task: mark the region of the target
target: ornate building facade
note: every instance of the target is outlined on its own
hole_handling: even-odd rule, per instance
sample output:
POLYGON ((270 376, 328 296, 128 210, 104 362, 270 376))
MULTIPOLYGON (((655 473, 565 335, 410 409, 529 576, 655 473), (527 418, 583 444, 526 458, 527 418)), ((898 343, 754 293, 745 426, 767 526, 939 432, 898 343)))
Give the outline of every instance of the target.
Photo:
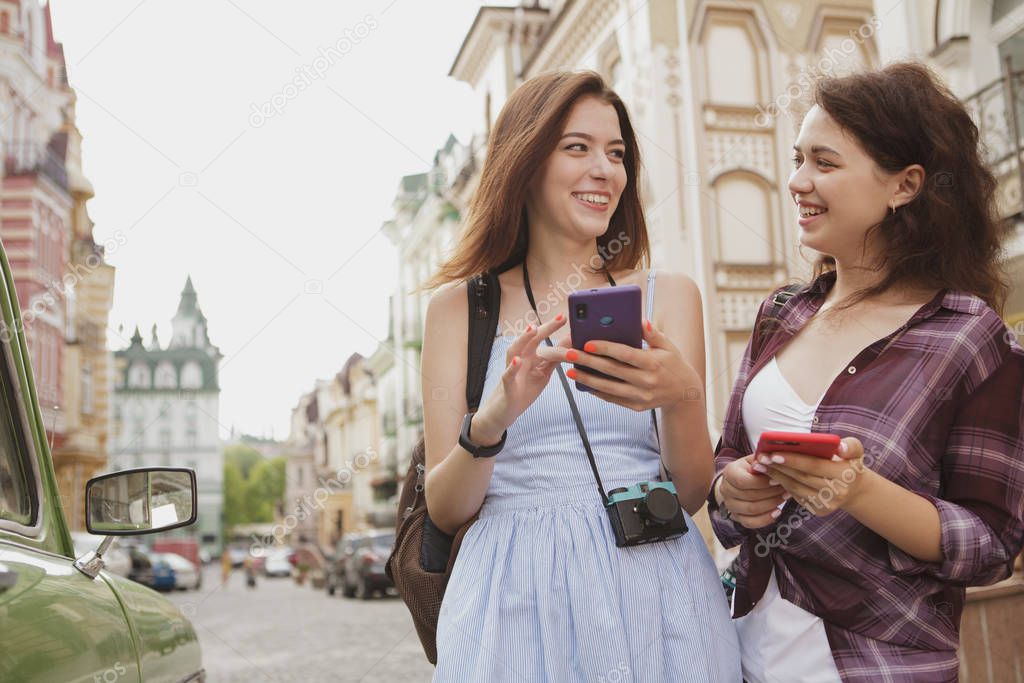
POLYGON ((195 537, 212 554, 219 554, 222 547, 223 455, 219 438, 219 393, 218 366, 222 355, 208 336, 207 321, 198 304, 196 292, 189 277, 182 292, 178 309, 172 321, 172 338, 166 348, 160 345, 154 324, 151 340, 147 347, 137 327, 129 347, 115 352, 114 413, 113 447, 109 463, 112 469, 148 466, 190 467, 197 472, 199 517, 196 524, 170 533, 195 537))
POLYGON ((106 331, 112 300, 114 271, 105 260, 106 249, 120 244, 117 239, 104 246, 94 242, 86 204, 94 192, 81 167, 81 135, 75 124, 75 94, 67 80, 63 48, 54 38, 49 4, 43 5, 36 0, 4 0, 0 2, 0 139, 4 161, 0 195, 0 233, 14 274, 37 390, 47 432, 53 443, 53 461, 60 490, 72 529, 84 529, 84 483, 107 466, 111 357, 106 345, 106 331))

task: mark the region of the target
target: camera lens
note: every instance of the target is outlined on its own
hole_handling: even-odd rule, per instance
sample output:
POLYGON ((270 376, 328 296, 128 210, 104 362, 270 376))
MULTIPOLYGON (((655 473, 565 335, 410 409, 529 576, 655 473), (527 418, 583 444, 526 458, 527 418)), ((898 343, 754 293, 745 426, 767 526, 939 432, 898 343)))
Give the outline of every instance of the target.
POLYGON ((585 318, 587 314, 587 305, 582 303, 581 304, 577 304, 576 309, 576 313, 575 311, 576 318, 581 320, 585 318))
POLYGON ((670 522, 675 516, 679 508, 678 500, 671 492, 663 488, 651 488, 638 506, 640 514, 655 524, 664 524, 670 522))

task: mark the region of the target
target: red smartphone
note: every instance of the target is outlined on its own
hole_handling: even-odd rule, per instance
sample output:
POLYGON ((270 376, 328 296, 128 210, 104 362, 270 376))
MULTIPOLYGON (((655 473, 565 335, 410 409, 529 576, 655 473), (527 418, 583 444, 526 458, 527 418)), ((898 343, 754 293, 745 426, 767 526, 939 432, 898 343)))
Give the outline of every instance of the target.
MULTIPOLYGON (((570 333, 573 347, 581 351, 589 340, 607 340, 642 349, 642 295, 640 287, 635 285, 625 285, 582 290, 569 295, 570 333)), ((574 363, 575 368, 581 368, 598 376, 614 379, 598 371, 574 363)), ((589 387, 577 381, 576 388, 581 391, 591 391, 589 387)))
POLYGON ((790 452, 814 456, 826 459, 830 459, 839 452, 840 436, 824 433, 809 433, 766 431, 761 434, 757 447, 756 453, 790 452))

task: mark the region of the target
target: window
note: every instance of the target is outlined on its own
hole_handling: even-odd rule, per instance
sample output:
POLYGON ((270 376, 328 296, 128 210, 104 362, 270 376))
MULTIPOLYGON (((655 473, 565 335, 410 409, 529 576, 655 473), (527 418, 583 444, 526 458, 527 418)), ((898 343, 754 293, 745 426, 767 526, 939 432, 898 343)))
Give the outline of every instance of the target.
POLYGON ((167 361, 163 361, 158 366, 156 370, 155 384, 155 388, 162 389, 172 389, 176 388, 177 382, 176 372, 173 364, 167 361))
POLYGON ((147 389, 150 387, 150 370, 149 366, 142 362, 137 362, 131 366, 129 373, 129 387, 147 389))
POLYGON ((198 363, 194 361, 190 361, 183 366, 180 386, 184 389, 197 389, 202 387, 203 382, 202 371, 198 363))
POLYGON ((715 185, 716 204, 718 212, 717 221, 718 252, 720 262, 732 264, 767 264, 772 262, 773 252, 770 221, 772 215, 767 185, 760 179, 744 172, 733 172, 719 179, 715 185))
MULTIPOLYGON (((94 400, 93 373, 91 365, 87 363, 82 365, 81 374, 81 414, 90 415, 94 412, 93 398, 94 400)), ((115 419, 120 420, 119 410, 115 419)))
POLYGON ((37 505, 35 500, 33 475, 20 434, 13 392, 14 388, 7 375, 6 361, 0 374, 0 446, 0 520, 9 521, 28 526, 35 522, 37 505))

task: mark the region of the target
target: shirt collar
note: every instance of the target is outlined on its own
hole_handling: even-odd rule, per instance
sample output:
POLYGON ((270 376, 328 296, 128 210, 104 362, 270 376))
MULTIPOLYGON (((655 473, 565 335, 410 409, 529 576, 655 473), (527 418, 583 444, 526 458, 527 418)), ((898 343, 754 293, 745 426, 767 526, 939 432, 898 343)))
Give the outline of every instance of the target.
MULTIPOLYGON (((984 301, 975 295, 961 291, 948 289, 941 290, 910 319, 909 324, 913 324, 934 315, 941 308, 961 313, 973 315, 981 315, 986 305, 984 301)), ((835 271, 827 271, 818 276, 807 288, 800 293, 809 296, 815 300, 814 310, 816 311, 825 295, 834 286, 837 275, 835 271)))

